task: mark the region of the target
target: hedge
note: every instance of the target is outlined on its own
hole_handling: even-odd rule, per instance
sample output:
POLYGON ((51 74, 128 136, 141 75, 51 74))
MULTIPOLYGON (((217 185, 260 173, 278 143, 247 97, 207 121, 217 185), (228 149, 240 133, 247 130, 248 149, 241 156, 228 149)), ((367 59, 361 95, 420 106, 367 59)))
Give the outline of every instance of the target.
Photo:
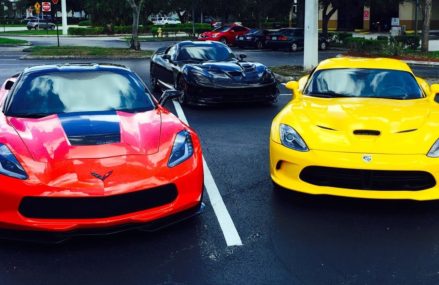
POLYGON ((401 43, 402 44, 404 48, 408 48, 412 50, 415 50, 419 48, 420 46, 420 37, 416 35, 405 35, 401 36, 396 36, 392 39, 397 43, 401 43))
POLYGON ((377 52, 378 52, 382 51, 386 49, 388 45, 388 41, 386 40, 375 40, 360 38, 356 38, 352 37, 350 38, 346 38, 345 40, 348 48, 355 51, 377 52))

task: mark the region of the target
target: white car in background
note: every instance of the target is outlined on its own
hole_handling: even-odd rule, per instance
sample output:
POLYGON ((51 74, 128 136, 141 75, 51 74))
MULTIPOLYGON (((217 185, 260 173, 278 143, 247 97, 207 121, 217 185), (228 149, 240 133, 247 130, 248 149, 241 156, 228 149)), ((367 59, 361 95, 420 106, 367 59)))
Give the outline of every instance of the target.
POLYGON ((172 17, 156 17, 158 18, 153 18, 152 21, 154 25, 158 25, 173 24, 181 24, 181 22, 178 18, 172 17))

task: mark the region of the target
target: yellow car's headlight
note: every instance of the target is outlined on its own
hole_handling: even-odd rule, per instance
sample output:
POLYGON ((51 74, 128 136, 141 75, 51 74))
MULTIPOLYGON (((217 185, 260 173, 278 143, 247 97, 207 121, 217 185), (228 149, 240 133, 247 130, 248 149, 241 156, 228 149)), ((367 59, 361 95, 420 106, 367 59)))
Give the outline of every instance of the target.
POLYGON ((295 150, 303 152, 309 151, 309 150, 306 144, 299 134, 291 127, 287 125, 283 124, 280 124, 280 137, 282 145, 295 150))
POLYGON ((439 138, 433 145, 429 151, 427 155, 428 157, 437 158, 439 157, 439 138))

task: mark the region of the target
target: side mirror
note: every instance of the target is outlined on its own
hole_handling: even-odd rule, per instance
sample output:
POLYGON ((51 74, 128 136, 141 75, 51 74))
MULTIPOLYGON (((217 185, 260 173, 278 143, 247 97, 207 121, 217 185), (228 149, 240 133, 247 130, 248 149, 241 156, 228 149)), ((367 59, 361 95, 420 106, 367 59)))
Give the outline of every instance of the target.
POLYGON ((292 90, 293 96, 293 100, 296 96, 297 97, 299 90, 299 82, 295 81, 290 81, 286 83, 285 86, 287 89, 292 90))
POLYGON ((433 97, 435 102, 439 103, 439 84, 432 84, 430 88, 431 92, 431 94, 433 97))
POLYGON ((176 90, 167 90, 162 93, 162 94, 159 101, 159 104, 163 106, 170 100, 179 98, 182 94, 180 91, 176 90))
POLYGON ((11 90, 13 85, 14 85, 14 81, 12 81, 8 80, 5 85, 5 90, 11 90))
POLYGON ((245 58, 247 58, 247 55, 243 54, 239 54, 239 56, 238 56, 240 60, 240 61, 244 61, 245 58))

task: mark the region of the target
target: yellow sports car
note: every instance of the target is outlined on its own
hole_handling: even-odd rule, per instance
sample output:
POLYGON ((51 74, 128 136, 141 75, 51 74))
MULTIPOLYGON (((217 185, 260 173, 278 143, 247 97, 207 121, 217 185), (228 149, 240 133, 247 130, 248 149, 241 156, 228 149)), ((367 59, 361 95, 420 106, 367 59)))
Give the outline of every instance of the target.
POLYGON ((358 58, 336 58, 322 61, 309 75, 302 78, 298 82, 292 81, 285 86, 293 91, 293 98, 273 120, 270 137, 270 165, 271 177, 275 186, 312 194, 322 194, 361 198, 426 200, 439 199, 439 104, 439 84, 429 85, 422 79, 415 76, 406 63, 397 60, 378 58, 374 59, 358 58))

